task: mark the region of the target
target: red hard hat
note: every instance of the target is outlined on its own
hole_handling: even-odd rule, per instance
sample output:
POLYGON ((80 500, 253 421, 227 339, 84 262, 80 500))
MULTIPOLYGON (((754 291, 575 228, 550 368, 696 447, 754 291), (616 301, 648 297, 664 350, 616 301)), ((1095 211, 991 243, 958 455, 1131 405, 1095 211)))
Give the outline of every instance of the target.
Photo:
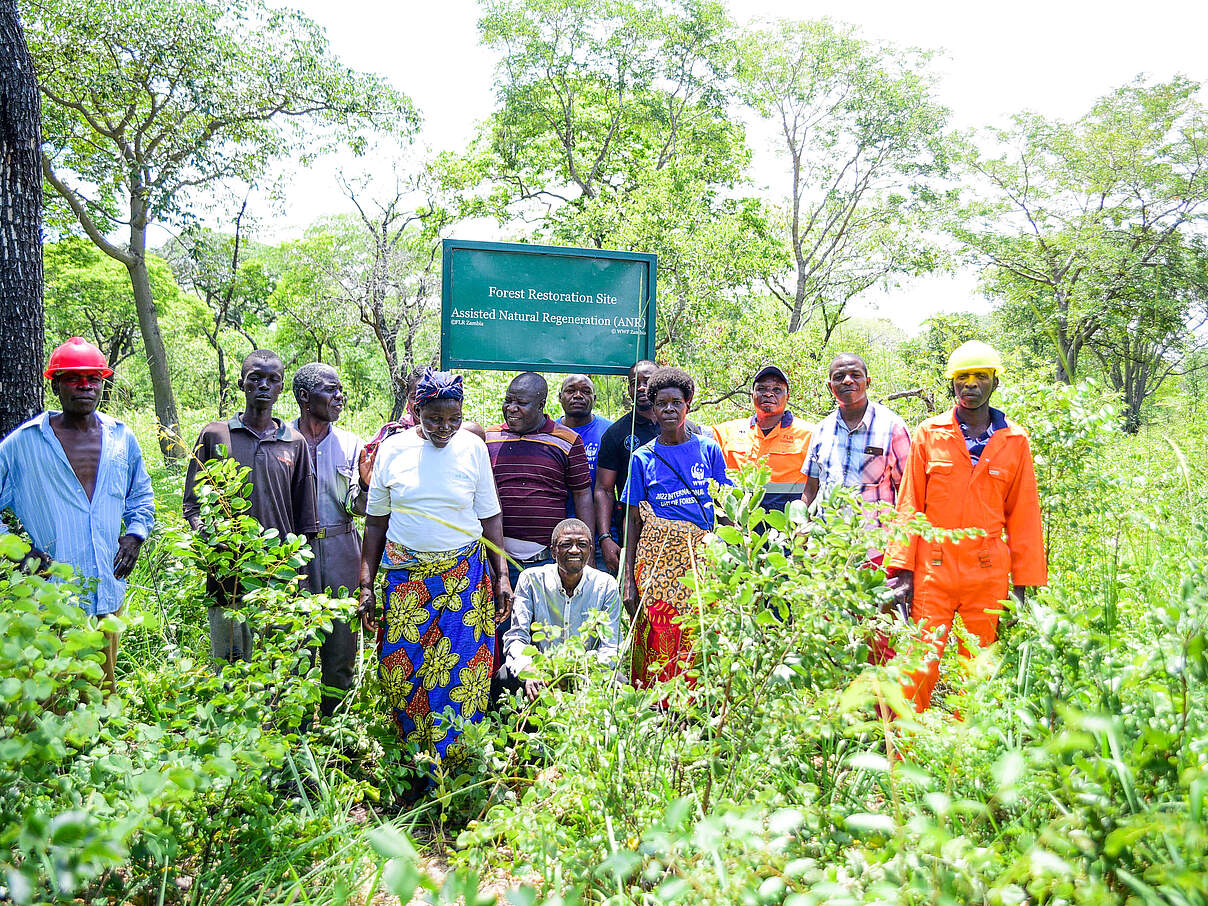
POLYGON ((110 377, 113 373, 104 355, 97 347, 80 337, 72 337, 53 350, 43 375, 48 379, 53 378, 55 374, 68 371, 83 372, 100 371, 104 378, 110 377))

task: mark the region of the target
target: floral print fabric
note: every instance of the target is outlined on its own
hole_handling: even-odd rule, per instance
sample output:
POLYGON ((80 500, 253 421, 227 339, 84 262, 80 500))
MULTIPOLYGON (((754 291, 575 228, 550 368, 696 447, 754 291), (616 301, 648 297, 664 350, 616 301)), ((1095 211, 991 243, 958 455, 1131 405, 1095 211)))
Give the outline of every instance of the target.
POLYGON ((388 541, 383 561, 387 566, 384 622, 379 633, 379 677, 404 741, 453 764, 465 756, 458 741, 463 723, 479 722, 487 708, 494 665, 495 620, 493 595, 482 543, 481 539, 455 551, 419 552, 388 541))
POLYGON ((639 504, 642 517, 642 526, 637 545, 635 576, 640 596, 632 649, 631 676, 634 685, 640 688, 669 679, 683 671, 683 664, 690 663, 692 631, 692 592, 680 579, 690 573, 705 531, 691 522, 669 519, 655 515, 647 500, 639 504))

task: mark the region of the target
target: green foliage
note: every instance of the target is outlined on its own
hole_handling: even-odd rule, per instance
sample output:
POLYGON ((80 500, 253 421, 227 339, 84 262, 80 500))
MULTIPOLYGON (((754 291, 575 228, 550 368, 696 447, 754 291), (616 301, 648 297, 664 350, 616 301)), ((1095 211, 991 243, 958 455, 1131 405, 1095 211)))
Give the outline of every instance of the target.
POLYGON ((984 150, 966 149, 965 162, 978 188, 951 229, 984 270, 985 288, 1004 305, 1027 313, 1019 324, 1030 343, 1043 336, 1062 380, 1072 381, 1082 371, 1085 353, 1093 353, 1114 388, 1125 395, 1128 431, 1136 431, 1142 404, 1199 344, 1193 333, 1205 318, 1201 244, 1197 237, 1208 193, 1208 180, 1201 163, 1208 132, 1208 119, 1198 97, 1199 84, 1180 77, 1159 84, 1140 78, 1099 99, 1086 114, 1070 124, 1031 114, 1018 115, 1011 128, 983 135, 984 150))
MULTIPOLYGON (((118 370, 114 380, 120 391, 129 397, 142 381, 145 368, 137 314, 128 272, 122 264, 104 255, 89 241, 80 237, 69 237, 44 247, 45 303, 47 348, 53 348, 70 336, 81 336, 98 346, 116 371, 126 359, 133 359, 126 367, 118 370)), ((160 315, 171 317, 186 313, 190 309, 165 260, 152 254, 147 262, 151 286, 160 315)))
POLYGON ((947 110, 933 100, 934 82, 926 54, 865 40, 853 27, 825 20, 769 22, 744 34, 739 43, 737 77, 741 99, 772 124, 786 162, 784 236, 793 268, 772 285, 776 296, 788 311, 788 331, 795 332, 817 318, 824 348, 843 319, 848 301, 865 290, 903 275, 929 272, 939 264, 938 250, 920 239, 947 200, 940 180, 948 167, 947 110))
POLYGON ((1067 544, 1077 545, 1077 540, 1090 525, 1102 521, 1111 511, 1118 479, 1107 472, 1104 454, 1107 445, 1120 429, 1115 396, 1087 379, 1071 386, 1052 381, 1010 381, 1001 391, 998 405, 1029 431, 1040 495, 1047 550, 1051 557, 1059 555, 1059 548, 1067 544))
MULTIPOLYGON (((897 688, 900 668, 863 666, 871 620, 853 621, 888 593, 878 571, 859 569, 868 542, 861 522, 842 516, 841 499, 823 524, 759 511, 760 473, 747 473, 719 502, 733 523, 718 530, 696 584, 707 629, 699 638, 695 680, 643 694, 585 680, 543 698, 516 717, 539 737, 512 736, 535 764, 509 795, 461 836, 461 866, 502 859, 520 876, 538 875, 544 895, 617 902, 772 903, 1194 903, 1203 902, 1206 692, 1208 681, 1208 524, 1197 518, 1177 529, 1149 527, 1159 545, 1123 572, 1109 569, 1092 582, 1030 600, 1001 642, 974 662, 958 723, 937 710, 916 721, 878 717, 878 702, 909 714, 897 688), (1100 607, 1105 588, 1120 599, 1109 610, 1100 607), (790 546, 779 531, 805 529, 790 546)), ((1094 421, 1053 441, 1072 452, 1100 449, 1094 421)), ((1075 411, 1096 392, 1083 386, 1059 406, 1075 411)), ((579 654, 545 659, 547 676, 563 672, 579 654)), ((886 624, 900 651, 911 651, 911 636, 886 624)))
POLYGON ((300 13, 274 11, 256 1, 220 5, 200 0, 142 0, 122 3, 57 0, 54 4, 29 3, 25 9, 26 34, 45 96, 44 131, 55 166, 66 168, 97 188, 92 216, 106 234, 133 191, 153 220, 186 216, 190 199, 183 190, 202 182, 230 178, 255 179, 265 162, 298 147, 312 154, 328 139, 355 135, 363 124, 406 129, 416 123, 409 102, 374 78, 360 75, 335 59, 320 28, 300 13), (317 134, 307 123, 329 130, 317 134))

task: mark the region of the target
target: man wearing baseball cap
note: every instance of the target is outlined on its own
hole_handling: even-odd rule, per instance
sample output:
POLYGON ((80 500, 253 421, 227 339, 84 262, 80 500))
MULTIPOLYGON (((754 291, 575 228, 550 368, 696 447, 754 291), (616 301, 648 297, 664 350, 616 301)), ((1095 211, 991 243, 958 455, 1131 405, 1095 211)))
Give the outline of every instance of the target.
POLYGON ((753 377, 751 397, 754 415, 713 426, 714 438, 721 447, 727 469, 737 469, 765 458, 771 472, 762 504, 766 509, 783 510, 791 501, 800 498, 805 486, 802 473, 804 460, 811 438, 811 426, 795 418, 787 408, 790 388, 789 381, 783 370, 771 363, 761 368, 753 377))
POLYGON ((899 577, 898 597, 911 603, 911 618, 934 637, 934 649, 921 670, 908 678, 903 689, 920 713, 928 708, 939 673, 939 662, 956 614, 984 648, 996 641, 998 614, 1012 584, 1021 599, 1025 588, 1048 583, 1038 490, 1028 434, 989 404, 1003 368, 997 352, 985 343, 970 340, 950 355, 947 374, 956 403, 953 410, 925 421, 916 431, 898 500, 898 512, 905 517, 922 512, 933 527, 944 529, 982 528, 982 536, 928 542, 916 535, 904 543, 891 545, 884 566, 899 577))
MULTIPOLYGON (((53 350, 44 374, 61 404, 61 411, 44 412, 21 425, 0 443, 0 511, 11 510, 33 542, 30 556, 47 567, 53 560, 71 565, 82 585, 78 603, 91 617, 119 614, 124 604, 125 582, 154 523, 154 504, 151 484, 135 434, 118 420, 97 411, 104 380, 114 374, 99 348, 75 336, 53 350)), ((117 632, 106 632, 104 673, 107 689, 114 689, 117 632)), ((0 534, 8 531, 0 522, 0 534)))

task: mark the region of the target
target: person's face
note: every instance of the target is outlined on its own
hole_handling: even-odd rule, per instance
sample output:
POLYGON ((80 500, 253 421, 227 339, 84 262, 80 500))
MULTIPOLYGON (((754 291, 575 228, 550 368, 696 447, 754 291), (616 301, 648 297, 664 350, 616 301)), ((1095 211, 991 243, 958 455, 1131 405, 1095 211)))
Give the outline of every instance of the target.
POLYGON ((336 373, 332 371, 324 375, 314 390, 308 392, 303 390, 303 401, 308 407, 312 416, 320 421, 335 422, 339 419, 346 402, 341 381, 336 373))
POLYGON ((588 563, 593 553, 589 536, 585 530, 576 527, 565 529, 553 547, 554 558, 559 567, 567 572, 574 574, 581 572, 588 563))
POLYGON ((594 406, 595 398, 594 388, 590 380, 584 376, 575 376, 564 381, 559 394, 559 401, 565 415, 575 417, 585 417, 590 415, 594 406))
POLYGON ((775 377, 768 377, 762 379, 755 384, 752 391, 752 404, 757 413, 767 416, 782 415, 786 408, 788 399, 788 386, 775 377))
POLYGON ((60 400, 61 410, 66 414, 78 416, 87 415, 95 411, 98 404, 103 384, 102 374, 99 370, 82 372, 70 371, 58 373, 52 382, 52 388, 60 400))
POLYGON ((544 422, 544 398, 539 391, 528 385, 512 385, 507 389, 502 408, 503 416, 509 430, 518 434, 532 433, 544 422))
POLYGON ((281 392, 284 382, 284 371, 282 363, 269 361, 255 361, 241 377, 238 385, 244 393, 247 408, 266 408, 271 410, 281 392))
POLYGON ((416 409, 414 401, 416 384, 415 382, 408 383, 405 407, 406 412, 415 424, 419 423, 418 413, 416 409))
POLYGON ((419 424, 425 436, 438 448, 445 447, 461 427, 463 418, 461 401, 448 399, 430 401, 419 409, 419 424))
POLYGON ((952 381, 953 392, 960 407, 967 409, 976 409, 989 403, 991 397, 999 382, 994 371, 990 369, 977 369, 957 372, 952 381))
POLYGON ((854 407, 863 404, 867 398, 867 391, 871 383, 863 365, 855 359, 841 359, 832 364, 827 381, 828 388, 841 407, 854 407))
POLYGON ((650 378, 657 369, 651 365, 641 365, 635 371, 629 381, 629 391, 630 397, 639 411, 649 412, 651 408, 651 403, 645 391, 650 378))
POLYGON ((662 429, 667 430, 680 427, 685 423, 689 409, 688 404, 679 388, 662 388, 653 401, 653 408, 656 420, 662 429))

